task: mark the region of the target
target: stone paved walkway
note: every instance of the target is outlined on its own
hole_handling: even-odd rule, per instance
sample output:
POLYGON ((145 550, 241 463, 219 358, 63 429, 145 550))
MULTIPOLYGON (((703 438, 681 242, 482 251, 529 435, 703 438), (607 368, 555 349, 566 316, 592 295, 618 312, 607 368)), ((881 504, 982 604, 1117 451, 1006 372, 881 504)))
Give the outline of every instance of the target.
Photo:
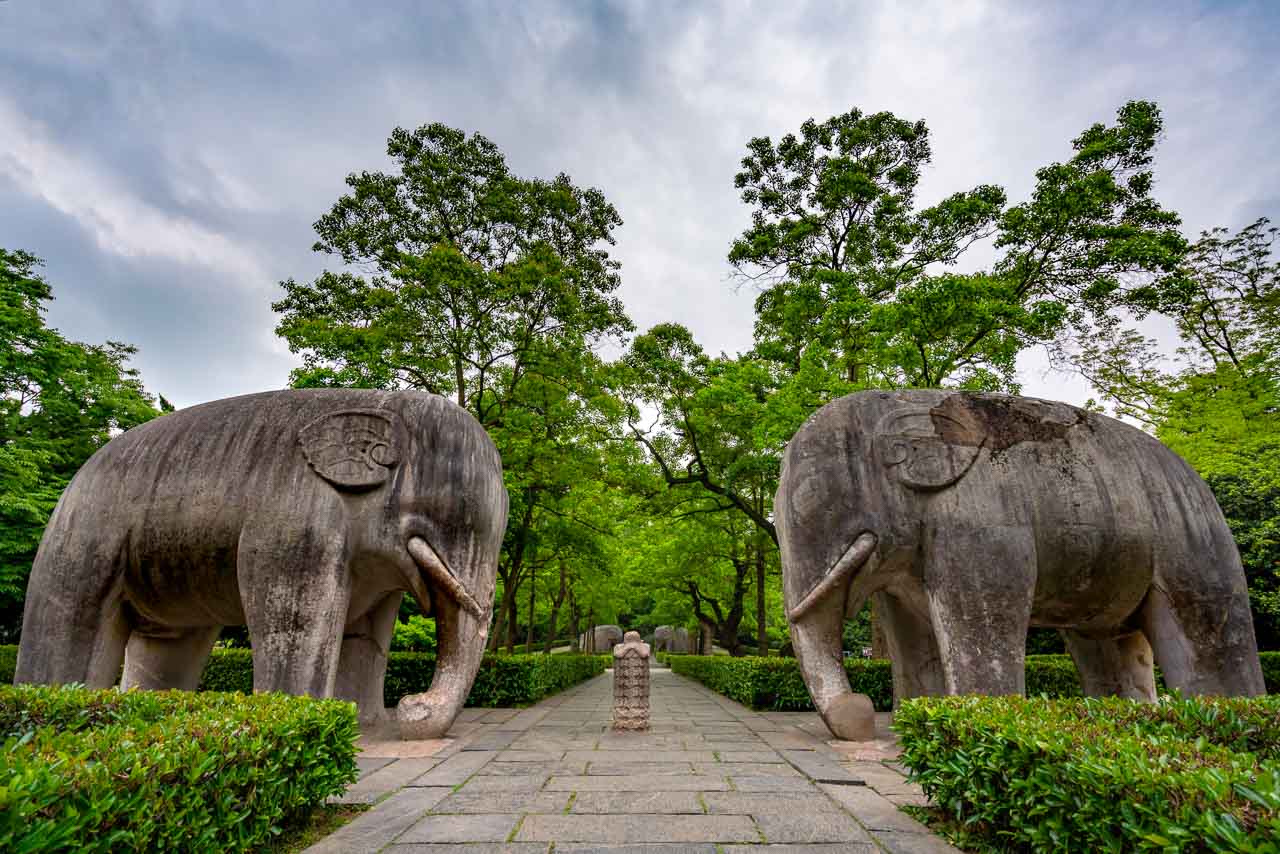
POLYGON ((652 670, 652 729, 644 734, 610 732, 611 672, 525 710, 466 709, 446 739, 431 742, 366 744, 359 760, 362 777, 339 800, 377 805, 308 850, 308 854, 467 852, 734 852, 953 852, 957 851, 897 808, 898 804, 923 804, 924 800, 891 759, 894 752, 886 720, 880 721, 882 740, 866 745, 835 741, 814 713, 756 713, 666 669, 652 670))

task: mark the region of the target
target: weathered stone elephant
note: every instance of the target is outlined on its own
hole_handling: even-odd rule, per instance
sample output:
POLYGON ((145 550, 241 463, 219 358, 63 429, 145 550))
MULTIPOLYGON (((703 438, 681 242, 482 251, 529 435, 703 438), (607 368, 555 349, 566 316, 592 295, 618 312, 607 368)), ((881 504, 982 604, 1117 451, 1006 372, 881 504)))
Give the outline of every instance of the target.
POLYGON ((608 653, 612 651, 613 646, 623 641, 624 634, 621 628, 615 625, 600 625, 593 628, 589 635, 592 653, 608 653))
POLYGON ((668 625, 663 625, 655 628, 652 648, 654 653, 663 652, 672 652, 674 630, 672 626, 668 625))
POLYGON ((399 604, 406 590, 437 623, 438 659, 429 691, 402 699, 397 715, 402 737, 442 736, 464 703, 483 655, 508 504, 499 457, 485 431, 467 412, 443 398, 422 393, 355 390, 294 390, 235 397, 182 410, 129 430, 100 449, 75 476, 51 516, 30 577, 15 682, 84 683, 97 688, 112 685, 124 659, 124 687, 193 689, 222 625, 247 625, 253 649, 254 689, 354 700, 365 724, 382 721, 386 656, 399 604))
POLYGON ((1122 422, 1056 402, 1000 395, 935 390, 855 393, 824 406, 799 430, 787 447, 775 508, 782 553, 785 601, 794 648, 810 693, 829 728, 842 739, 871 737, 871 702, 851 692, 841 661, 842 621, 874 595, 891 656, 895 698, 943 694, 1015 694, 1024 692, 1024 645, 1028 625, 1060 628, 1089 695, 1112 694, 1154 700, 1153 655, 1170 687, 1194 694, 1256 695, 1264 692, 1241 562, 1234 541, 1210 490, 1188 465, 1154 438, 1122 422))

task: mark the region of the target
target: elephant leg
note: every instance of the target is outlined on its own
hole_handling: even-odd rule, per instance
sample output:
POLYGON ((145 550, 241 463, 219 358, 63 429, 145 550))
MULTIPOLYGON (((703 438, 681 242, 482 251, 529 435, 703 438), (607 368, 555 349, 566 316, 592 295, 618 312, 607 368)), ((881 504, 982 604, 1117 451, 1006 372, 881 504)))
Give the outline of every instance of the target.
POLYGON ((121 685, 124 689, 137 688, 152 690, 176 689, 196 691, 206 661, 221 630, 221 626, 214 626, 168 631, 135 630, 130 636, 126 647, 121 685))
POLYGON ((247 530, 241 535, 237 560, 238 583, 253 651, 254 692, 277 691, 295 695, 333 697, 337 674, 341 641, 350 595, 347 547, 341 536, 308 530, 298 531, 274 529, 247 530))
POLYGON ((877 593, 875 603, 880 616, 891 664, 894 693, 894 709, 898 707, 902 700, 918 696, 939 696, 945 693, 945 679, 938 648, 928 614, 928 602, 921 593, 917 601, 891 594, 877 593))
POLYGON ((1034 593, 1036 565, 1035 546, 1031 531, 1025 526, 993 526, 984 528, 953 526, 936 532, 930 539, 925 556, 924 579, 930 606, 930 614, 948 694, 1012 695, 1025 693, 1025 646, 1034 593))
POLYGON ((55 684, 81 683, 91 688, 107 688, 116 684, 131 626, 124 598, 123 574, 119 559, 123 546, 119 537, 107 535, 99 537, 97 531, 63 525, 46 530, 46 543, 36 557, 25 596, 22 632, 14 679, 14 683, 55 684))
POLYGON ((359 713, 359 722, 363 728, 391 722, 385 706, 384 684, 389 648, 403 593, 396 592, 383 598, 367 613, 346 627, 341 646, 338 672, 334 696, 357 703, 359 713))
POLYGON ((1065 630, 1060 633, 1080 675, 1084 695, 1092 697, 1113 696, 1153 703, 1156 697, 1152 651, 1145 635, 1138 630, 1117 637, 1093 638, 1072 630, 1065 630))
POLYGON ((1141 609, 1141 625, 1154 650, 1155 661, 1160 666, 1167 687, 1192 695, 1259 696, 1266 693, 1257 652, 1248 597, 1242 582, 1239 590, 1215 591, 1195 591, 1189 584, 1176 593, 1175 588, 1163 589, 1160 585, 1163 566, 1141 609))

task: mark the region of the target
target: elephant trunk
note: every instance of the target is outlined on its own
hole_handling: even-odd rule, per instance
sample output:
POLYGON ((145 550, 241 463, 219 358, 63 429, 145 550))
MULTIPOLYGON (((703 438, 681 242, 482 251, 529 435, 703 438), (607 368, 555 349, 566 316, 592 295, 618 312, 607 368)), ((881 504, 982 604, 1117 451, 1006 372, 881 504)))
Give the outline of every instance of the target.
MULTIPOLYGON (((491 604, 481 606, 424 539, 414 536, 407 543, 408 551, 429 583, 431 604, 436 623, 437 647, 436 668, 427 692, 403 697, 397 705, 397 719, 402 740, 442 738, 465 703, 484 654, 489 627, 491 604)), ((483 601, 490 603, 493 595, 490 589, 483 601)))
POLYGON ((848 590, 853 577, 871 556, 876 544, 876 537, 868 533, 858 537, 843 557, 811 592, 789 612, 790 632, 795 653, 809 693, 828 728, 839 739, 860 741, 873 739, 875 734, 874 706, 866 695, 852 692, 843 663, 843 624, 846 613, 848 590))
POLYGON ((465 703, 484 654, 489 626, 488 613, 478 617, 446 597, 437 597, 435 615, 437 639, 437 654, 435 671, 428 692, 404 696, 398 703, 396 715, 401 738, 406 740, 440 738, 445 735, 465 703))

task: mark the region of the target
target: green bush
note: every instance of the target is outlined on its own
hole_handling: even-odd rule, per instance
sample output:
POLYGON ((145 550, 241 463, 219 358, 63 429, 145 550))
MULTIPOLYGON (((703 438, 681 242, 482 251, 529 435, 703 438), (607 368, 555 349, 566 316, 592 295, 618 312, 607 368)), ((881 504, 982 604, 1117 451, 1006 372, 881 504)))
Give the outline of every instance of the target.
MULTIPOLYGON (((714 690, 755 709, 779 711, 812 711, 813 707, 795 659, 775 658, 677 655, 659 652, 657 660, 670 666, 673 672, 693 678, 714 690)), ((1080 697, 1082 692, 1078 674, 1069 655, 1031 655, 1026 658, 1025 682, 1027 695, 1054 698, 1080 697)), ((844 659, 844 665, 852 690, 869 696, 878 711, 891 710, 893 697, 891 670, 887 659, 844 659)), ((1268 693, 1280 693, 1280 653, 1260 653, 1268 693)), ((1164 689, 1157 671, 1157 687, 1164 689)))
POLYGON ((1275 852, 1280 833, 1280 766, 1274 761, 1280 748, 1280 697, 1221 699, 1166 696, 1156 705, 1110 698, 1053 700, 1015 697, 958 697, 915 699, 903 703, 893 721, 903 746, 902 761, 932 801, 975 833, 995 844, 1037 851, 1232 851, 1275 852))
MULTIPOLYGON (((611 656, 566 654, 551 656, 538 653, 529 655, 485 655, 467 701, 468 706, 494 707, 527 705, 601 673, 611 664, 611 656)), ((236 691, 248 694, 253 692, 252 655, 251 650, 234 648, 214 648, 202 674, 198 691, 236 691)), ((402 696, 427 691, 435 668, 435 656, 430 654, 392 651, 389 656, 384 689, 384 698, 388 706, 394 706, 402 696)), ((16 659, 16 646, 0 646, 0 680, 7 684, 13 680, 16 659)))
MULTIPOLYGON (((528 705, 603 672, 605 668, 603 657, 566 654, 555 655, 536 654, 485 655, 467 700, 467 706, 498 707, 528 705)), ((435 666, 435 657, 427 654, 393 651, 389 656, 383 697, 388 706, 394 706, 402 696, 428 691, 435 666)))
MULTIPOLYGON (((695 679, 710 688, 754 709, 778 711, 801 711, 814 709, 795 659, 770 657, 766 658, 750 656, 738 657, 662 654, 661 660, 668 664, 673 672, 695 679)), ((892 687, 889 664, 887 660, 846 659, 844 663, 853 691, 868 694, 878 709, 886 710, 892 707, 892 687)))
POLYGON ((199 691, 236 691, 248 694, 253 693, 252 650, 237 648, 215 648, 205 666, 198 687, 199 691))
POLYGON ((220 693, 91 691, 69 687, 0 686, 0 780, 0 850, 29 852, 200 851, 254 851, 277 834, 286 821, 296 820, 355 780, 356 711, 353 704, 271 694, 251 696, 220 693))
POLYGON ((435 653, 437 647, 435 621, 416 613, 403 622, 398 620, 394 625, 391 649, 397 651, 409 651, 435 653))

